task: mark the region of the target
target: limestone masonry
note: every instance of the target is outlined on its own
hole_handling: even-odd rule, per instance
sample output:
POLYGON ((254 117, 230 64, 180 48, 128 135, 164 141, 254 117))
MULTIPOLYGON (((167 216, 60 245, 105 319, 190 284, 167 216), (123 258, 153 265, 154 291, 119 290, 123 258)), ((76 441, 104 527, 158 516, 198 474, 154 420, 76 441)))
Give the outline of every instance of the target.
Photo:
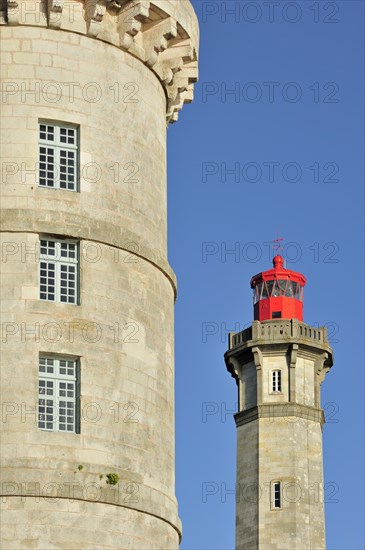
POLYGON ((62 1, 31 2, 9 0, 2 3, 1 21, 2 103, 2 172, 1 195, 2 219, 2 346, 1 387, 3 407, 2 438, 2 549, 177 549, 182 535, 175 494, 174 465, 174 334, 173 311, 176 289, 175 277, 167 259, 166 198, 166 124, 176 121, 183 104, 193 100, 193 86, 197 79, 198 21, 189 0, 62 1))
POLYGON ((225 359, 228 370, 237 381, 239 409, 235 416, 237 431, 236 530, 236 550, 325 550, 325 536, 322 449, 322 430, 324 416, 320 401, 320 386, 333 363, 333 354, 327 339, 326 327, 314 328, 302 322, 302 306, 305 278, 300 274, 283 268, 282 256, 275 256, 273 269, 252 278, 251 285, 254 290, 254 304, 255 319, 251 327, 237 334, 231 333, 225 359), (297 317, 288 318, 287 311, 297 311, 297 317))

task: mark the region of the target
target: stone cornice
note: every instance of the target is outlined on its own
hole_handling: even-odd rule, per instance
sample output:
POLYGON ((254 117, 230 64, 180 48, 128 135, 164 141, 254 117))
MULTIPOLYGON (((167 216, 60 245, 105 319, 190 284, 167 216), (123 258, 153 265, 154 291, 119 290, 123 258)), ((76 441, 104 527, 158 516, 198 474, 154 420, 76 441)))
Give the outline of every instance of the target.
POLYGON ((95 39, 101 40, 128 52, 139 59, 155 73, 164 88, 167 101, 167 122, 175 122, 184 103, 190 103, 193 99, 193 87, 198 78, 198 66, 199 30, 196 14, 189 0, 86 0, 82 2, 75 0, 48 0, 44 2, 28 2, 24 0, 6 0, 4 4, 5 9, 0 14, 0 24, 37 26, 83 34, 95 39))
POLYGON ((287 403, 272 403, 262 404, 243 411, 238 412, 234 416, 237 428, 238 427, 260 418, 287 418, 288 422, 292 422, 294 418, 300 418, 316 422, 320 422, 321 427, 325 421, 323 410, 319 408, 309 406, 297 403, 285 402, 287 403))
POLYGON ((74 473, 62 469, 54 473, 54 477, 50 479, 49 472, 32 467, 31 460, 26 459, 24 469, 15 468, 5 463, 2 468, 1 487, 1 496, 3 503, 8 499, 19 497, 23 500, 33 497, 37 503, 43 498, 52 501, 66 500, 70 502, 81 501, 92 504, 105 504, 127 508, 153 516, 169 524, 177 531, 180 541, 182 530, 181 522, 174 512, 176 503, 174 499, 155 488, 142 483, 122 470, 118 472, 121 482, 114 487, 104 484, 100 481, 99 474, 88 473, 82 474, 76 477, 74 473))

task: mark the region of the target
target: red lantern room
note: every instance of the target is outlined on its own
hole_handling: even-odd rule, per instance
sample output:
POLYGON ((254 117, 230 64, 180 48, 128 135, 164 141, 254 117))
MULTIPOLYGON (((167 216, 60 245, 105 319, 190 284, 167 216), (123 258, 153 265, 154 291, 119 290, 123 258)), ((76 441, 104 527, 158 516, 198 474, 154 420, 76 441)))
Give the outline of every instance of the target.
POLYGON ((284 260, 282 256, 276 255, 273 259, 273 269, 258 274, 252 277, 251 282, 251 287, 254 291, 254 320, 262 321, 279 318, 290 319, 294 318, 303 322, 303 292, 306 282, 306 278, 300 273, 287 269, 283 266, 284 260))

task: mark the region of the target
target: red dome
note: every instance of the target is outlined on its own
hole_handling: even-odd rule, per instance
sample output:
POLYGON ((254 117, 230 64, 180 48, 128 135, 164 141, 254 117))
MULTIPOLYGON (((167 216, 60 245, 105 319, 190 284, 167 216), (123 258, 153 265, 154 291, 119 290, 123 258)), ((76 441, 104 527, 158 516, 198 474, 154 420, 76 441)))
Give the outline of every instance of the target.
POLYGON ((277 268, 282 268, 284 263, 284 258, 282 256, 278 255, 276 255, 273 259, 273 264, 274 268, 279 269, 277 268))

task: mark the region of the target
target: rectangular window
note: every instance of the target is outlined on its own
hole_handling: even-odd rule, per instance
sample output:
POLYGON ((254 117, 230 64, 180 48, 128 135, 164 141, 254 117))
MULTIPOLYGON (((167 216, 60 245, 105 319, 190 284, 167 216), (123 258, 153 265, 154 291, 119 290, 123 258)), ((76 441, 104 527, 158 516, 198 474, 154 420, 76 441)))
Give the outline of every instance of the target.
POLYGON ((273 482, 272 485, 272 507, 275 509, 279 509, 282 507, 281 504, 281 483, 279 482, 273 482))
POLYGON ((71 191, 77 191, 78 171, 78 128, 71 125, 40 122, 39 127, 39 185, 45 187, 63 189, 71 191))
POLYGON ((76 359, 58 357, 40 356, 39 361, 38 418, 38 426, 40 430, 57 431, 78 432, 79 403, 78 362, 76 359))
POLYGON ((40 299, 43 300, 74 304, 78 304, 78 242, 69 240, 57 240, 45 237, 40 239, 40 299))
POLYGON ((272 313, 272 319, 279 318, 281 318, 282 315, 280 311, 275 311, 273 312, 272 313))
POLYGON ((282 391, 281 376, 281 370, 276 370, 272 372, 272 392, 280 392, 282 391))

